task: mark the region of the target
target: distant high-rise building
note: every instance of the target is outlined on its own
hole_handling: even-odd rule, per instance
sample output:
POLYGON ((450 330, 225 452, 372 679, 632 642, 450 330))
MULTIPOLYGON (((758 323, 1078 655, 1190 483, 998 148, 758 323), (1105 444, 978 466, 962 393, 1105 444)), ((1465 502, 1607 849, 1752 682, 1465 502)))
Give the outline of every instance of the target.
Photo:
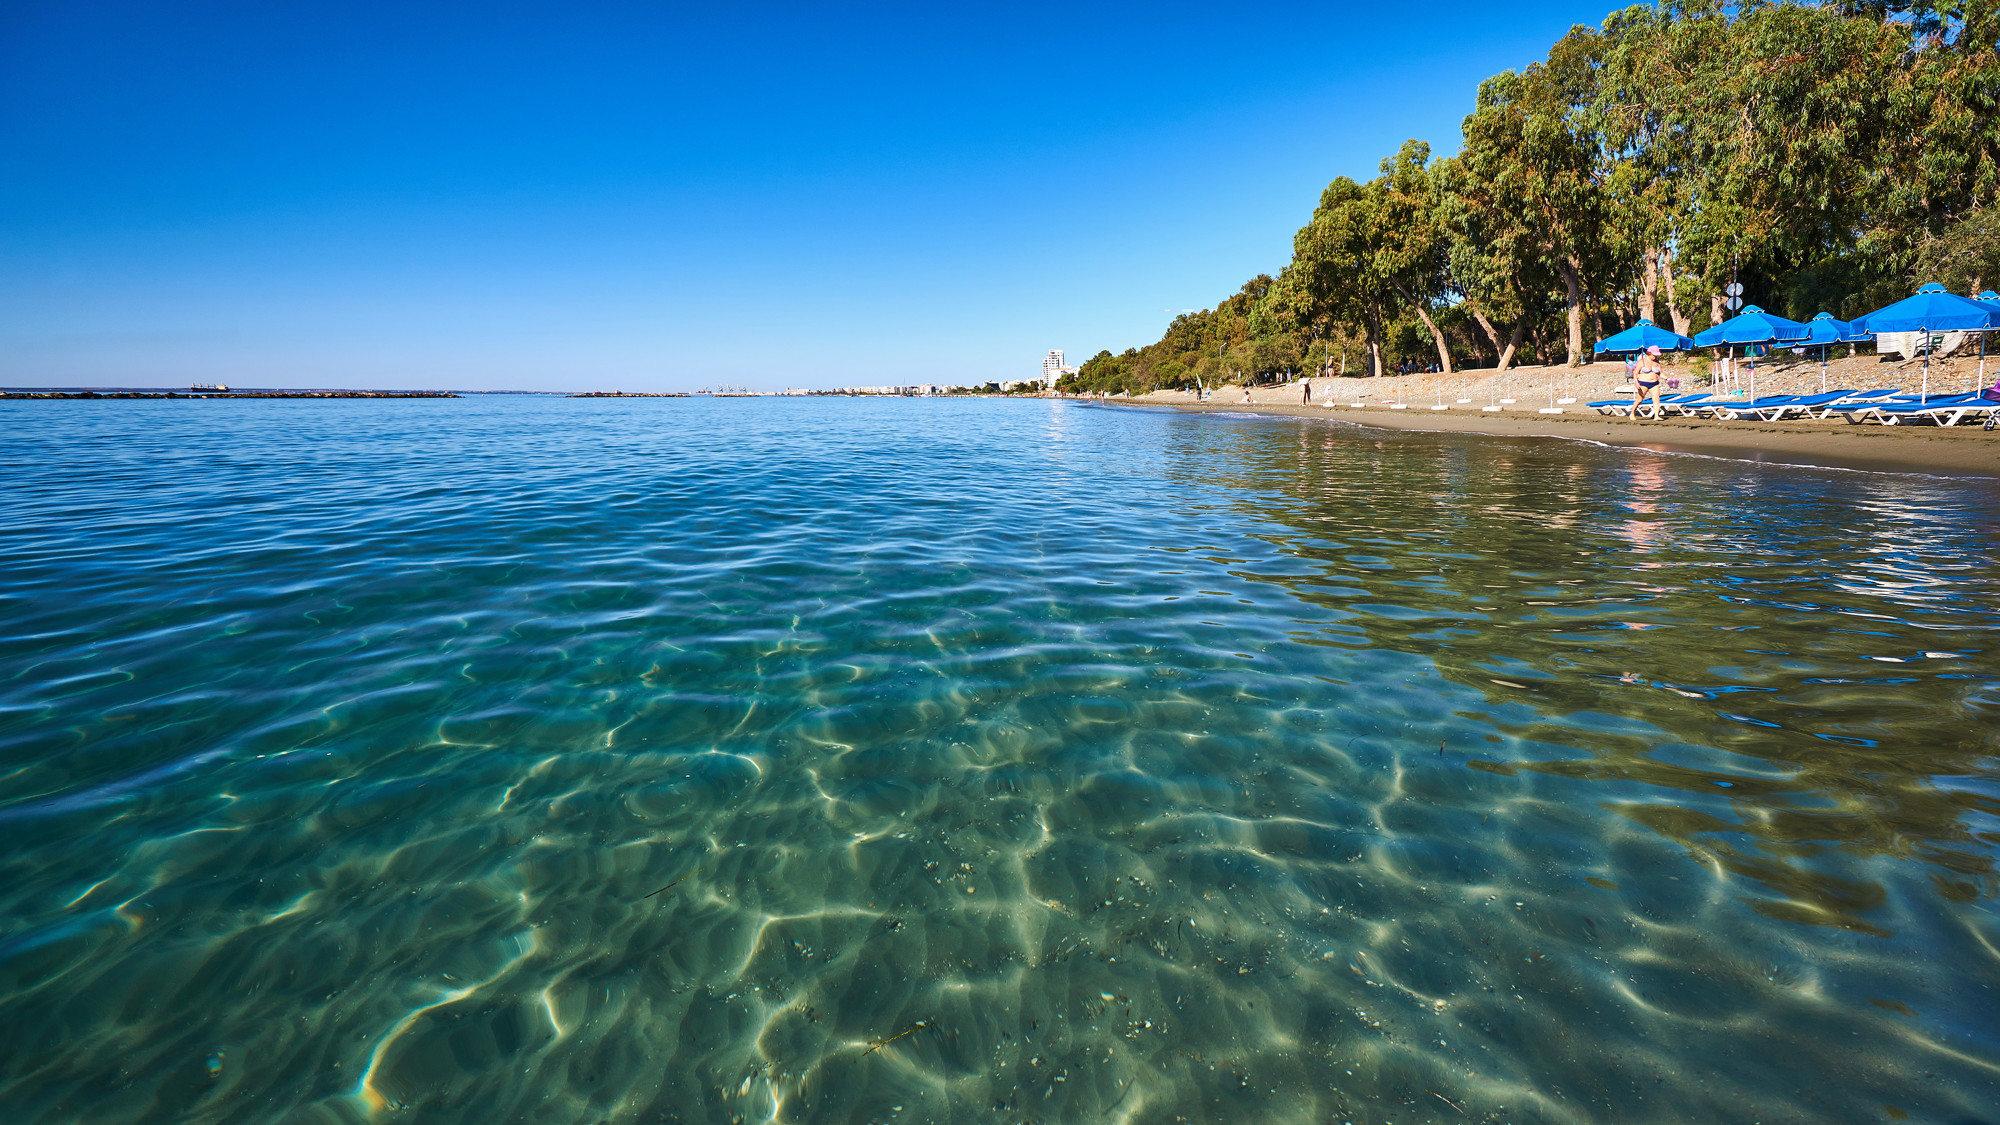
POLYGON ((1050 350, 1043 361, 1042 368, 1042 380, 1045 385, 1052 386, 1062 375, 1074 373, 1075 369, 1065 365, 1065 356, 1063 350, 1050 350))

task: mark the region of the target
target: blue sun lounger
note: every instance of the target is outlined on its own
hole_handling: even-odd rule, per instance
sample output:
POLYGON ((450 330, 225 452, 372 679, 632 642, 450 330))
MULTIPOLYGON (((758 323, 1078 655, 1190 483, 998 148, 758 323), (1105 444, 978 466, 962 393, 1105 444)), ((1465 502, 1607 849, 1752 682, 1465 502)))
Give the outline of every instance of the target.
POLYGON ((1897 399, 1905 393, 1895 388, 1881 388, 1867 391, 1852 392, 1845 398, 1822 409, 1819 415, 1821 419, 1831 417, 1836 412, 1859 408, 1877 402, 1897 399))
POLYGON ((1944 400, 1934 397, 1926 401, 1899 401, 1881 404, 1875 411, 1875 420, 1885 425, 1895 425, 1912 421, 1923 421, 1942 426, 1952 426, 1968 419, 1985 418, 1990 429, 2000 403, 1971 394, 1944 400))
POLYGON ((1926 398, 1905 395, 1839 409, 1849 424, 1872 421, 1887 425, 1895 425, 1907 421, 1927 421, 1942 425, 1954 425, 1967 416, 1990 416, 1996 403, 1985 399, 1977 392, 1952 395, 1937 395, 1926 398))
POLYGON ((1741 403, 1747 401, 1728 396, 1711 393, 1700 393, 1682 397, 1677 401, 1662 400, 1663 407, 1674 415, 1682 417, 1694 417, 1719 410, 1730 404, 1741 403))
MULTIPOLYGON (((1585 404, 1601 413, 1621 417, 1629 416, 1634 404, 1632 399, 1625 398, 1592 402, 1585 404)), ((1682 400, 1698 399, 1707 397, 1706 393, 1697 392, 1661 396, 1660 403, 1664 407, 1682 400)))
POLYGON ((1820 413, 1821 420, 1839 415, 1845 417, 1851 422, 1862 420, 1855 416, 1870 411, 1873 407, 1887 402, 1916 401, 1916 397, 1894 388, 1888 388, 1855 393, 1842 400, 1827 406, 1820 413))
POLYGON ((1769 396, 1739 405, 1725 406, 1716 410, 1716 415, 1722 419, 1731 420, 1749 415, 1765 421, 1779 421, 1794 413, 1811 418, 1815 410, 1840 402, 1857 393, 1850 389, 1811 395, 1789 395, 1769 396))

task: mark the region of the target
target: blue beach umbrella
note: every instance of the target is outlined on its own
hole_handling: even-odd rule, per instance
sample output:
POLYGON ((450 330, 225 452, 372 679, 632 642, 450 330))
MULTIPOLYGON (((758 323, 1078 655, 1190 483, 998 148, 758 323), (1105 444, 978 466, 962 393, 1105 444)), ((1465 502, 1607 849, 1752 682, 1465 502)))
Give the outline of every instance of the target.
POLYGON ((1749 306, 1739 315, 1697 334, 1693 339, 1694 345, 1700 347, 1752 344, 1797 343, 1807 339, 1808 329, 1805 324, 1770 314, 1756 306, 1749 306))
POLYGON ((1930 283, 1923 286, 1912 296, 1857 318, 1852 323, 1855 329, 1872 335, 1886 332, 1933 331, 1984 331, 1993 329, 2000 310, 1995 304, 1953 294, 1937 283, 1930 283))
POLYGON ((1633 327, 1599 341, 1595 349, 1599 353, 1621 354, 1642 351, 1655 345, 1665 351, 1689 349, 1696 345, 1690 338, 1659 327, 1649 319, 1642 319, 1633 327))
MULTIPOLYGON (((1899 332, 1966 331, 1988 332, 2000 327, 2000 303, 1975 300, 1950 293, 1939 283, 1927 283, 1912 296, 1857 318, 1852 323, 1854 330, 1871 334, 1899 332)), ((1923 350, 1923 385, 1920 398, 1927 399, 1930 348, 1926 345, 1923 350)))
MULTIPOLYGON (((1980 387, 1984 388, 1986 367, 1986 349, 1987 334, 1981 334, 1981 352, 1977 380, 1980 387)), ((1977 301, 2000 303, 2000 294, 1992 290, 1986 290, 1973 299, 1977 301)))
MULTIPOLYGON (((1693 339, 1697 347, 1714 347, 1777 343, 1794 344, 1806 341, 1808 330, 1805 324, 1770 314, 1756 306, 1747 306, 1741 314, 1697 334, 1693 339)), ((1753 361, 1751 368, 1751 399, 1755 398, 1755 366, 1753 361)))
POLYGON ((1826 312, 1820 312, 1806 322, 1807 334, 1804 342, 1809 345, 1826 345, 1859 342, 1869 339, 1871 334, 1855 331, 1851 323, 1839 320, 1826 312))
POLYGON ((1807 336, 1804 343, 1821 347, 1822 393, 1826 392, 1827 376, 1827 351, 1833 344, 1858 342, 1868 339, 1867 334, 1856 334, 1850 324, 1833 317, 1830 313, 1822 311, 1806 322, 1807 336))

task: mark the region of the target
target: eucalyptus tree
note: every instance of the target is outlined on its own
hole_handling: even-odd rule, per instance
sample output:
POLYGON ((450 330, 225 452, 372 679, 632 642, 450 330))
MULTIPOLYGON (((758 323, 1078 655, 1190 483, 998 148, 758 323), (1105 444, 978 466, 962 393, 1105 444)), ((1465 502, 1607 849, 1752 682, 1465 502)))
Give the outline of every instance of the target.
POLYGON ((1975 296, 1983 290, 2000 286, 2000 207, 1989 206, 1970 214, 1935 236, 1930 236, 1918 247, 1913 268, 1907 279, 1913 284, 1935 281, 1956 292, 1975 296))
POLYGON ((1884 219, 1885 187, 1908 175, 1906 169, 1882 161, 1903 146, 1889 104, 1901 84, 1897 73, 1912 44, 1908 25, 1844 18, 1833 8, 1775 3, 1744 12, 1734 26, 1735 80, 1729 89, 1734 112, 1713 104, 1708 110, 1726 124, 1712 166, 1746 221, 1746 236, 1760 240, 1744 250, 1784 267, 1853 248, 1856 234, 1884 219))
POLYGON ((1884 31, 1900 31, 1907 46, 1884 71, 1886 98, 1883 157, 1895 170, 1886 180, 1885 230, 1872 231, 1877 242, 1887 233, 1899 250, 1935 236, 1979 208, 1994 205, 2000 192, 2000 0, 1950 0, 1946 2, 1848 6, 1901 12, 1903 19, 1883 25, 1884 31))
POLYGON ((1672 101, 1663 95, 1685 80, 1684 60, 1671 49, 1676 12, 1662 7, 1636 6, 1614 13, 1605 21, 1603 59, 1594 114, 1609 163, 1607 191, 1613 238, 1622 252, 1639 256, 1638 315, 1660 324, 1657 305, 1664 296, 1670 324, 1676 333, 1689 334, 1693 319, 1681 300, 1675 261, 1693 204, 1694 145, 1686 120, 1672 112, 1672 101))
POLYGON ((1604 116, 1619 159, 1643 190, 1618 193, 1623 200, 1652 192, 1679 258, 1710 297, 1710 321, 1723 316, 1723 286, 1739 268, 1773 279, 1808 271, 1856 284, 1858 276, 1904 252, 1893 198, 1911 163, 1894 155, 1908 141, 1893 124, 1892 103, 1909 79, 1898 72, 1911 44, 1908 20, 1857 18, 1832 5, 1758 4, 1736 9, 1705 1, 1649 12, 1627 11, 1609 23, 1604 116))
POLYGON ((1554 283, 1535 251, 1525 214, 1500 198, 1489 183, 1472 177, 1458 158, 1446 158, 1432 163, 1435 223, 1444 235, 1447 283, 1474 324, 1490 342, 1503 374, 1514 362, 1534 310, 1541 304, 1538 294, 1554 283), (1495 321, 1509 328, 1504 342, 1495 321))
POLYGON ((1411 139, 1380 165, 1381 177, 1370 186, 1376 198, 1375 270, 1397 294, 1405 308, 1421 322, 1430 335, 1443 373, 1452 372, 1449 341, 1435 316, 1449 298, 1450 241, 1442 223, 1439 205, 1439 186, 1432 174, 1429 144, 1411 139))
POLYGON ((1385 349, 1410 355, 1426 335, 1446 367, 1461 315, 1507 367, 1528 339, 1543 354, 1566 323, 1568 362, 1582 359, 1584 312, 1627 307, 1684 333, 1696 329, 1695 305, 1706 296, 1711 322, 1722 318, 1723 287, 1740 267, 1762 301, 1782 300, 1794 316, 1829 307, 1849 316, 1921 267, 1944 270, 1962 281, 1992 277, 1986 247, 2000 198, 2000 0, 1665 0, 1612 13, 1601 30, 1572 28, 1540 62, 1482 84, 1457 157, 1435 160, 1422 142, 1406 143, 1369 182, 1335 179, 1294 241, 1294 262, 1275 279, 1259 277, 1209 312, 1178 318, 1157 345, 1098 364, 1143 379, 1161 373, 1286 364, 1314 339, 1363 340, 1371 374, 1383 371, 1385 349))
POLYGON ((1310 296, 1301 281, 1300 272, 1296 265, 1287 264, 1247 315, 1251 338, 1256 347, 1255 362, 1259 370, 1302 371, 1316 350, 1314 346, 1324 327, 1325 317, 1315 315, 1310 296))
POLYGON ((1521 215, 1526 250, 1556 273, 1565 289, 1568 363, 1577 366, 1583 359, 1582 323, 1587 264, 1601 252, 1605 221, 1607 162, 1589 112, 1595 96, 1600 36, 1590 28, 1576 27, 1553 47, 1547 60, 1517 72, 1505 72, 1480 85, 1475 111, 1463 122, 1464 144, 1460 158, 1469 179, 1482 185, 1491 206, 1521 215))
POLYGON ((1345 176, 1336 178, 1324 190, 1310 221, 1295 234, 1293 267, 1308 316, 1323 316, 1332 324, 1354 328, 1364 336, 1370 376, 1383 374, 1382 349, 1384 329, 1393 306, 1394 287, 1382 273, 1381 184, 1362 185, 1345 176))

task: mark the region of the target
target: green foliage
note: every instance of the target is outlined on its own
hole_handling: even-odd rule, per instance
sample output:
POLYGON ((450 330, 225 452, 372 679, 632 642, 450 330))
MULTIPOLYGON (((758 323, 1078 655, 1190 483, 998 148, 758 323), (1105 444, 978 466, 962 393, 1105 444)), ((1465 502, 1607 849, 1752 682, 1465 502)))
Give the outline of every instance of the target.
POLYGON ((1913 281, 1939 280, 1958 292, 2000 285, 2000 0, 1839 0, 1827 3, 1671 0, 1615 11, 1599 28, 1573 27, 1540 62, 1482 83, 1454 158, 1433 160, 1428 143, 1410 140, 1365 183, 1342 176, 1326 186, 1278 276, 1260 275, 1214 309, 1177 316, 1157 343, 1116 356, 1101 352, 1063 386, 1142 394, 1159 386, 1269 380, 1289 371, 1346 366, 1349 373, 1379 373, 1401 363, 1512 363, 1517 351, 1579 362, 1600 334, 1620 330, 1643 316, 1688 333, 1723 317, 1722 287, 1739 280, 1754 303, 1800 318, 1825 310, 1848 319, 1907 294, 1913 281))
POLYGON ((1927 237, 1917 249, 1913 272, 1909 279, 1913 285, 1935 281, 1958 293, 1974 294, 1989 289, 2000 289, 2000 208, 1988 207, 1965 216, 1935 235, 1927 237))

